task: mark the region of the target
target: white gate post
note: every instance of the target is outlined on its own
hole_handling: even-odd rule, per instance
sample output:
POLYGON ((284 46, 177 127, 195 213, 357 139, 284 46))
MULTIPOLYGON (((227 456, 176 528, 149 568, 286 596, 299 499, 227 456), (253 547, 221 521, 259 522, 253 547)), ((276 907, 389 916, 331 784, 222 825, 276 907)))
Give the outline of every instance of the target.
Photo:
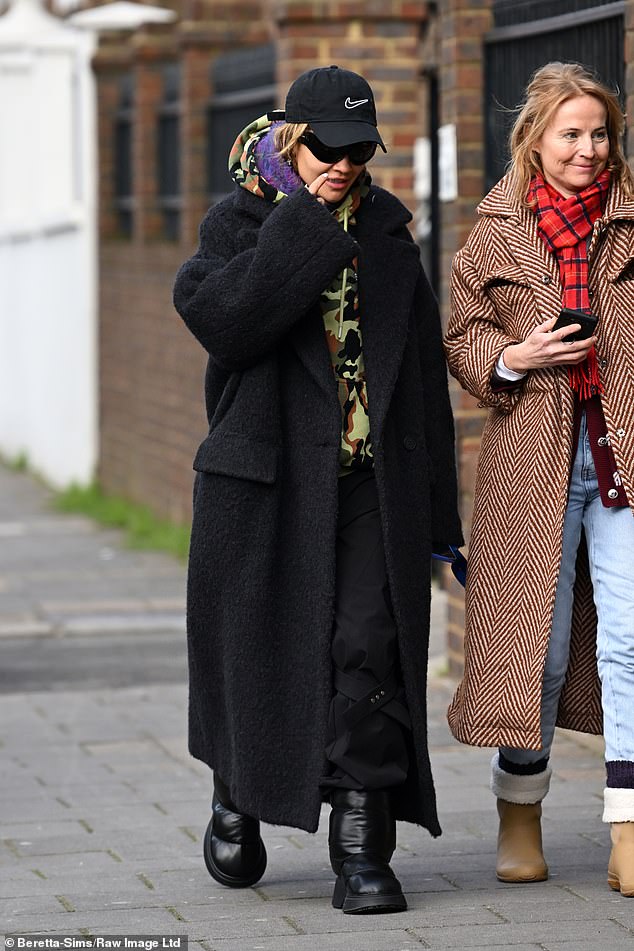
POLYGON ((95 46, 94 34, 81 32, 45 12, 39 0, 18 0, 0 20, 0 450, 8 458, 24 453, 32 467, 55 485, 89 481, 93 477, 97 447, 97 333, 95 97, 91 61, 95 46))
POLYGON ((0 453, 9 458, 24 454, 31 466, 55 486, 89 482, 94 476, 98 452, 97 237, 96 177, 98 172, 95 83, 92 62, 99 30, 135 29, 147 22, 165 23, 175 19, 174 11, 124 0, 77 12, 64 22, 45 11, 40 0, 16 0, 0 20, 0 453))

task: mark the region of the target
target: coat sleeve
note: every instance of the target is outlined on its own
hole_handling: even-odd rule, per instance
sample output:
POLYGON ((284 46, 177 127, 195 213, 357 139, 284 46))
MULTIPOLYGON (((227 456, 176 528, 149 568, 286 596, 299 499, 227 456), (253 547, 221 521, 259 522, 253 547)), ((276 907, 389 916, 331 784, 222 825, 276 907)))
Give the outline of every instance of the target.
POLYGON ((507 390, 493 389, 491 385, 496 364, 501 353, 509 346, 519 342, 504 332, 492 303, 483 288, 483 282, 474 264, 468 244, 454 256, 451 275, 451 312, 445 339, 445 349, 450 371, 458 380, 463 388, 479 400, 482 406, 495 407, 505 413, 511 412, 521 395, 521 387, 507 390))
POLYGON ((255 246, 237 252, 232 218, 218 207, 210 210, 201 225, 199 246, 194 256, 182 266, 176 277, 173 303, 190 330, 217 363, 228 370, 239 370, 254 364, 271 351, 292 326, 308 312, 331 281, 358 252, 358 245, 325 208, 302 188, 275 207, 260 226, 255 246))
POLYGON ((458 505, 454 423, 448 388, 447 366, 443 350, 441 324, 437 302, 422 268, 415 297, 420 329, 420 359, 425 399, 425 439, 432 469, 431 494, 432 545, 435 552, 445 552, 450 544, 457 547, 464 544, 458 505))

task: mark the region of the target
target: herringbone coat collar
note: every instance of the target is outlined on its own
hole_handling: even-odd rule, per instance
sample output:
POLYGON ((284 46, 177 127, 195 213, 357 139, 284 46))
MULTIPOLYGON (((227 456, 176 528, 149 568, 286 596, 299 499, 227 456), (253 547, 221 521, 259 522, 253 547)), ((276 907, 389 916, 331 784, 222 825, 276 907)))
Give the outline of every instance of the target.
MULTIPOLYGON (((532 210, 520 204, 511 192, 511 175, 507 174, 491 190, 477 207, 477 212, 481 216, 512 218, 528 221, 534 217, 532 210)), ((618 220, 634 220, 634 200, 626 195, 620 183, 613 181, 608 196, 606 206, 602 219, 606 225, 618 220)))

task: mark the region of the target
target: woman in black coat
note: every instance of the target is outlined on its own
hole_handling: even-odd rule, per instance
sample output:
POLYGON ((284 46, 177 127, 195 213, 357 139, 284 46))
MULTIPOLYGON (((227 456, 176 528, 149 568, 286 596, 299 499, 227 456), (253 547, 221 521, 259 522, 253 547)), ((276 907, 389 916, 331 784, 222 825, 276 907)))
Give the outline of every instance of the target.
POLYGON ((333 904, 346 912, 395 911, 407 906, 389 863, 395 843, 395 819, 407 819, 440 834, 426 740, 426 674, 429 631, 431 553, 463 543, 457 510, 453 428, 437 307, 406 224, 412 217, 393 195, 371 184, 366 168, 380 140, 371 88, 360 75, 333 66, 304 72, 289 89, 285 111, 253 122, 239 137, 229 159, 236 190, 208 212, 201 226, 199 249, 176 276, 175 308, 209 354, 205 391, 210 432, 197 452, 188 594, 191 753, 214 769, 214 801, 204 851, 210 874, 227 886, 253 885, 267 864, 258 820, 315 831, 323 799, 331 802, 330 857, 337 879, 333 904))

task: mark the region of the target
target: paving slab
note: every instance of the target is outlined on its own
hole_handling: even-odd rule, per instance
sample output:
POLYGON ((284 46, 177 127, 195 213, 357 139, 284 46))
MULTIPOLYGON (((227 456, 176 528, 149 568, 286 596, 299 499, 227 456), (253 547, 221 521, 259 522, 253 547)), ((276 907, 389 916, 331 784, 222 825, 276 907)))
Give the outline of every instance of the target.
POLYGON ((202 861, 201 841, 209 816, 211 781, 208 769, 188 756, 186 735, 187 693, 183 624, 185 568, 165 555, 129 551, 119 532, 101 529, 89 520, 52 512, 49 492, 27 476, 0 468, 0 649, 3 658, 0 703, 0 931, 82 934, 187 934, 193 947, 208 951, 414 951, 439 949, 499 948, 508 951, 593 951, 634 949, 634 903, 611 891, 605 883, 610 837, 601 817, 604 774, 602 740, 558 730, 552 761, 553 788, 544 804, 544 845, 552 876, 547 883, 507 886, 494 878, 496 814, 488 784, 491 750, 460 746, 450 735, 444 714, 456 684, 444 676, 443 594, 435 591, 429 690, 429 737, 443 836, 435 840, 422 830, 400 822, 393 864, 408 896, 409 911, 395 916, 346 916, 330 907, 334 877, 327 858, 328 809, 324 807, 318 833, 262 825, 270 863, 259 885, 247 890, 224 889, 211 880, 202 861))

